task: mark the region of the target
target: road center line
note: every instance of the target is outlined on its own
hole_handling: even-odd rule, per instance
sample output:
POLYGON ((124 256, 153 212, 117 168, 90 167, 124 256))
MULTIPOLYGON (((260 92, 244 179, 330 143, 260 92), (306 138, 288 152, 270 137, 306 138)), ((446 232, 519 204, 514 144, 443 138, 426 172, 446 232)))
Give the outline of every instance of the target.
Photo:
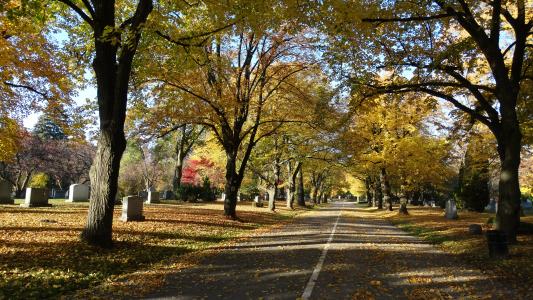
POLYGON ((311 295, 326 257, 331 242, 332 242, 342 211, 340 210, 332 230, 326 244, 324 248, 317 264, 314 269, 301 297, 303 299, 309 299, 311 295))

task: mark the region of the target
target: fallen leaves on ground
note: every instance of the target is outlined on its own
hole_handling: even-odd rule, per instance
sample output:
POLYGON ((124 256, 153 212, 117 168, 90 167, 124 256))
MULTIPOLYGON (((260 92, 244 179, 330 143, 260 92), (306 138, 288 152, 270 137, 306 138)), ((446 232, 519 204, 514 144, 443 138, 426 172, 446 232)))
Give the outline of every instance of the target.
POLYGON ((264 208, 252 208, 250 203, 240 203, 237 209, 241 222, 224 219, 222 203, 169 205, 165 204, 144 206, 145 222, 120 222, 120 207, 115 208, 114 223, 114 248, 108 250, 95 248, 79 242, 79 235, 85 223, 87 214, 87 204, 56 204, 53 208, 22 208, 15 206, 0 206, 0 299, 35 298, 52 298, 77 291, 78 295, 85 295, 78 290, 86 289, 106 294, 126 294, 146 292, 164 283, 164 276, 169 269, 183 267, 194 263, 195 259, 184 254, 221 245, 242 235, 265 225, 271 226, 280 223, 299 212, 280 208, 276 214, 270 213, 264 208))
MULTIPOLYGON (((509 246, 510 254, 509 258, 503 260, 491 259, 488 255, 488 248, 486 239, 484 235, 473 235, 468 232, 468 225, 473 224, 478 224, 482 226, 484 232, 491 229, 491 225, 487 222, 494 214, 465 211, 459 211, 459 220, 449 220, 444 217, 444 212, 441 208, 421 207, 413 207, 409 206, 409 215, 399 215, 396 207, 395 211, 379 210, 375 208, 358 208, 358 217, 374 219, 387 219, 401 228, 413 234, 421 237, 430 243, 437 245, 444 251, 458 257, 464 261, 478 268, 488 275, 493 276, 510 285, 522 295, 529 295, 533 293, 533 235, 529 234, 519 235, 517 244, 509 246)), ((413 299, 438 299, 437 295, 432 295, 431 290, 411 290, 407 296, 413 299)), ((521 218, 521 222, 533 223, 533 216, 529 215, 521 218)), ((418 278, 410 278, 409 281, 414 284, 419 284, 424 282, 412 282, 418 278)))

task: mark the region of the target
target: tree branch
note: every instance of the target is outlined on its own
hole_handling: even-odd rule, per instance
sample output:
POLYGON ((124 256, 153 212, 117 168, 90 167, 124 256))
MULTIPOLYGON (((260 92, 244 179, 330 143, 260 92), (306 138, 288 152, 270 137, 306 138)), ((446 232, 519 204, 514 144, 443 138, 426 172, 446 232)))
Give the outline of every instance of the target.
MULTIPOLYGON (((70 0, 56 0, 65 4, 75 11, 80 17, 92 27, 94 28, 94 21, 79 7, 70 0)), ((86 0, 83 1, 86 2, 86 0)))

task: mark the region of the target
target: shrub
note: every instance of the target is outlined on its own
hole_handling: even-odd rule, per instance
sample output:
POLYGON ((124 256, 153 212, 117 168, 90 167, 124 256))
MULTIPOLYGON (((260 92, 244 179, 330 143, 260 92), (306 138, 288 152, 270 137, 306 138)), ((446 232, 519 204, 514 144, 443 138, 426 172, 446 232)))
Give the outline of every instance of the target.
POLYGON ((183 201, 196 202, 200 197, 202 193, 202 188, 188 183, 182 183, 178 188, 176 192, 176 198, 183 201))
POLYGON ((216 199, 216 197, 215 193, 212 188, 211 185, 209 177, 205 176, 203 180, 202 190, 201 195, 202 200, 207 201, 215 201, 216 199))
POLYGON ((49 185, 50 179, 48 175, 44 173, 38 173, 34 175, 33 175, 30 182, 29 187, 34 188, 47 188, 49 185))

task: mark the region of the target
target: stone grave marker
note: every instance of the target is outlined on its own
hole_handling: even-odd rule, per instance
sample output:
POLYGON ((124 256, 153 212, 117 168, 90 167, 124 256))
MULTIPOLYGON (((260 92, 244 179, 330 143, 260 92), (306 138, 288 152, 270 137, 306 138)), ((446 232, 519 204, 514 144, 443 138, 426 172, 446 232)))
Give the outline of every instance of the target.
POLYGON ((68 200, 65 202, 88 202, 89 200, 89 196, 90 190, 88 185, 82 184, 73 184, 69 187, 68 200))
POLYGON ((456 204, 454 200, 450 199, 451 200, 447 200, 446 205, 446 210, 445 217, 448 219, 458 219, 457 209, 456 204))
POLYGON ((497 202, 493 199, 491 199, 489 203, 485 208, 486 211, 490 213, 496 213, 497 207, 497 202))
POLYGON ((14 200, 11 196, 12 192, 12 187, 10 183, 6 181, 0 181, 0 204, 14 204, 14 200))
POLYGON ((263 207, 263 202, 261 197, 259 196, 255 196, 254 199, 253 203, 252 201, 252 206, 255 207, 263 207))
POLYGON ((532 204, 531 200, 527 199, 528 200, 521 201, 521 205, 522 209, 527 210, 531 209, 533 208, 533 204, 532 204))
POLYGON ((225 201, 226 197, 226 195, 227 194, 223 193, 221 195, 221 200, 224 201, 225 201))
POLYGON ((478 224, 472 224, 468 226, 469 230, 469 233, 475 235, 481 235, 482 233, 482 226, 478 224))
POLYGON ((159 192, 152 191, 148 191, 147 196, 145 203, 150 204, 156 203, 160 203, 160 197, 159 192))
POLYGON ((143 215, 143 199, 138 196, 128 196, 123 198, 122 203, 122 214, 121 219, 123 222, 134 221, 143 221, 146 219, 143 215))
POLYGON ((48 191, 47 189, 39 188, 27 188, 26 191, 25 198, 25 202, 20 206, 25 207, 44 207, 51 206, 48 202, 48 191))

